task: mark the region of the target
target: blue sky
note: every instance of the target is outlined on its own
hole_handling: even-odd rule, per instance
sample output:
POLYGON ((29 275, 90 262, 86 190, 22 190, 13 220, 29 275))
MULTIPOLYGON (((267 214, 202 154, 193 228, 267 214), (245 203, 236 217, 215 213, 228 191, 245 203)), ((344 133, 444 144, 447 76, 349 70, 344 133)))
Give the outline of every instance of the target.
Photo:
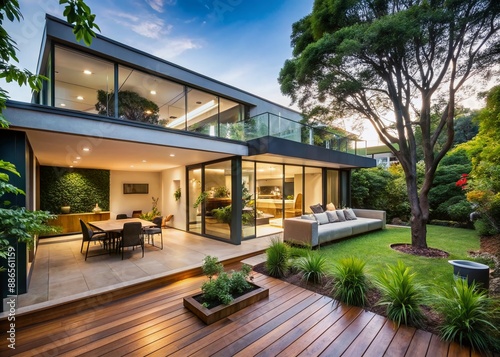
MULTIPOLYGON (((97 16, 96 23, 100 26, 102 35, 144 51, 177 64, 283 105, 290 106, 290 99, 281 95, 277 78, 284 61, 291 56, 290 37, 292 24, 312 11, 313 0, 127 0, 111 0, 107 1, 85 0, 97 16)), ((36 72, 36 67, 43 29, 45 12, 61 18, 63 10, 56 0, 21 0, 20 5, 24 20, 20 23, 6 24, 7 30, 18 44, 20 67, 36 72)), ((9 92, 12 100, 30 101, 30 91, 26 88, 20 89, 15 85, 2 84, 9 92)))

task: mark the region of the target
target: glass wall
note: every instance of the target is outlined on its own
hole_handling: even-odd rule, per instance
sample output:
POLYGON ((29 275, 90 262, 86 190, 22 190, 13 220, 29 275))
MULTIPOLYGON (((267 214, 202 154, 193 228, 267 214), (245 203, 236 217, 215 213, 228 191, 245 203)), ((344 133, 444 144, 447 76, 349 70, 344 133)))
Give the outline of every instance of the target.
POLYGON ((255 189, 255 162, 243 161, 242 164, 242 190, 243 208, 241 218, 242 216, 242 239, 256 237, 256 212, 255 189))
POLYGON ((212 136, 218 136, 218 124, 219 102, 219 98, 215 95, 198 90, 188 88, 187 101, 187 114, 177 119, 175 121, 181 123, 188 131, 192 131, 212 136))
POLYGON ((336 207, 340 207, 339 192, 339 171, 335 170, 327 170, 326 177, 326 199, 327 203, 333 203, 336 207))
POLYGON ((296 217, 302 215, 303 205, 303 166, 285 165, 285 171, 283 189, 283 194, 285 210, 285 218, 296 217))
MULTIPOLYGON (((102 109, 100 104, 102 100, 104 104, 108 104, 109 100, 108 95, 101 96, 100 93, 109 93, 114 91, 114 64, 96 57, 71 50, 59 46, 55 46, 54 53, 54 64, 55 68, 54 77, 54 90, 55 96, 53 105, 57 107, 76 110, 89 113, 99 113, 102 109)), ((109 110, 103 110, 104 115, 112 116, 115 114, 109 110)))
POLYGON ((232 179, 231 160, 205 165, 204 174, 205 191, 207 192, 208 196, 205 201, 205 214, 204 218, 205 228, 205 234, 219 238, 230 240, 232 212, 231 189, 232 179))
POLYGON ((195 233, 202 234, 202 223, 201 216, 202 218, 203 203, 199 202, 199 198, 202 192, 202 183, 201 166, 196 168, 190 168, 188 171, 188 196, 187 194, 188 200, 187 204, 188 210, 188 231, 195 233))
POLYGON ((264 218, 269 224, 282 226, 283 210, 283 165, 279 164, 265 163, 256 163, 256 205, 258 216, 258 218, 264 218))
POLYGON ((305 183, 304 202, 307 209, 312 205, 319 204, 317 203, 323 204, 323 198, 322 169, 320 168, 309 167, 305 167, 305 183))
MULTIPOLYGON (((118 73, 119 84, 118 91, 119 110, 118 115, 119 118, 137 121, 169 127, 168 125, 184 115, 185 111, 185 97, 184 86, 125 66, 120 65, 118 73)), ((113 97, 113 92, 108 94, 113 97)), ((182 125, 181 129, 185 129, 182 125)))
POLYGON ((45 75, 50 79, 45 84, 42 94, 38 98, 38 103, 100 115, 152 124, 180 130, 187 130, 213 136, 244 140, 244 136, 242 123, 246 113, 246 108, 243 104, 203 91, 196 89, 123 65, 108 61, 61 46, 57 45, 54 48, 54 73, 52 74, 51 58, 49 57, 45 75), (51 81, 53 77, 55 98, 51 98, 51 81), (115 79, 117 84, 115 89, 115 79))

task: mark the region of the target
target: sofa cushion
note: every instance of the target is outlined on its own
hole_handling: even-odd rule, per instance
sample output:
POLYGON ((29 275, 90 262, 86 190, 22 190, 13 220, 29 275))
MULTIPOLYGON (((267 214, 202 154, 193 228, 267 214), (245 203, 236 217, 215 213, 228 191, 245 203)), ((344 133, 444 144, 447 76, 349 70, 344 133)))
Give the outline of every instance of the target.
POLYGON ((342 210, 337 210, 335 211, 338 217, 340 222, 346 221, 346 216, 345 218, 344 211, 342 210))
POLYGON ((347 221, 348 220, 356 220, 357 218, 355 214, 352 209, 344 209, 344 215, 347 221))
POLYGON ((327 211, 335 211, 336 209, 335 205, 334 204, 330 202, 331 203, 328 203, 326 207, 327 209, 327 211))
POLYGON ((332 223, 338 222, 340 221, 335 211, 326 211, 325 213, 327 214, 329 222, 332 223))
POLYGON ((319 225, 322 225, 330 223, 326 212, 322 212, 324 213, 317 213, 313 214, 319 225))
POLYGON ((312 212, 316 214, 317 213, 323 213, 324 211, 321 205, 321 204, 317 203, 319 204, 313 205, 311 205, 310 208, 312 212))

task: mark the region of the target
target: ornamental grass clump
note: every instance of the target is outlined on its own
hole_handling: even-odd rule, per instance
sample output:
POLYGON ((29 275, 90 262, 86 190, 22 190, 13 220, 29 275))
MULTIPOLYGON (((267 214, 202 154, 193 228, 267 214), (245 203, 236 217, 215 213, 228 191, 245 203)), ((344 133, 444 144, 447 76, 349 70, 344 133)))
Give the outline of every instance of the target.
POLYGON ((337 266, 336 265, 332 275, 334 279, 332 293, 332 297, 349 305, 359 306, 361 307, 365 306, 367 300, 366 295, 368 288, 368 281, 364 270, 366 263, 364 260, 354 257, 348 257, 340 260, 337 266))
POLYGON ((387 271, 383 272, 374 280, 381 293, 381 297, 378 304, 387 306, 387 317, 399 326, 402 322, 406 325, 412 325, 417 327, 421 326, 424 316, 420 307, 423 302, 424 292, 424 286, 415 282, 415 273, 411 273, 409 268, 404 265, 401 261, 394 265, 387 265, 387 271))
POLYGON ((203 283, 201 288, 202 292, 201 301, 202 299, 202 305, 207 308, 211 308, 221 304, 229 305, 235 298, 252 289, 252 285, 248 281, 249 276, 252 269, 249 265, 244 264, 240 271, 233 271, 230 273, 223 271, 223 265, 219 263, 217 257, 207 256, 204 260, 202 267, 202 272, 210 279, 203 283))
POLYGON ((277 239, 272 239, 270 247, 266 251, 267 259, 265 265, 266 269, 270 276, 280 278, 286 275, 288 271, 289 267, 289 259, 290 255, 289 248, 285 243, 281 242, 277 239))
POLYGON ((487 296, 487 291, 481 289, 474 283, 469 285, 466 280, 460 279, 456 279, 455 284, 447 289, 443 290, 442 294, 437 298, 436 308, 443 316, 444 320, 439 329, 441 338, 446 341, 456 341, 461 344, 469 344, 474 350, 483 351, 500 351, 500 340, 499 331, 497 327, 500 322, 500 312, 498 304, 495 307, 495 301, 487 296))
POLYGON ((323 255, 316 253, 311 252, 304 257, 300 257, 295 260, 293 264, 298 270, 298 271, 302 273, 302 277, 306 282, 319 283, 326 274, 327 263, 327 259, 323 255))

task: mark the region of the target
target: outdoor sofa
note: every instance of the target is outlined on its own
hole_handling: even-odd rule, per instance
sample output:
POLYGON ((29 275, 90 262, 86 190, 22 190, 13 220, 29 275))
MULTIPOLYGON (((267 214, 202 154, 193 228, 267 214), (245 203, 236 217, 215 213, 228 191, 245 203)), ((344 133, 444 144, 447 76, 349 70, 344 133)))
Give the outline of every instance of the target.
POLYGON ((332 211, 308 215, 303 215, 300 217, 288 218, 284 220, 284 241, 294 244, 303 244, 315 247, 321 244, 379 229, 385 229, 386 225, 386 212, 378 210, 355 209, 350 210, 334 210, 335 214, 327 213, 332 211), (332 222, 332 216, 346 216, 347 211, 348 220, 332 222), (352 212, 356 216, 352 219, 352 212), (325 215, 327 218, 325 222, 325 215))

